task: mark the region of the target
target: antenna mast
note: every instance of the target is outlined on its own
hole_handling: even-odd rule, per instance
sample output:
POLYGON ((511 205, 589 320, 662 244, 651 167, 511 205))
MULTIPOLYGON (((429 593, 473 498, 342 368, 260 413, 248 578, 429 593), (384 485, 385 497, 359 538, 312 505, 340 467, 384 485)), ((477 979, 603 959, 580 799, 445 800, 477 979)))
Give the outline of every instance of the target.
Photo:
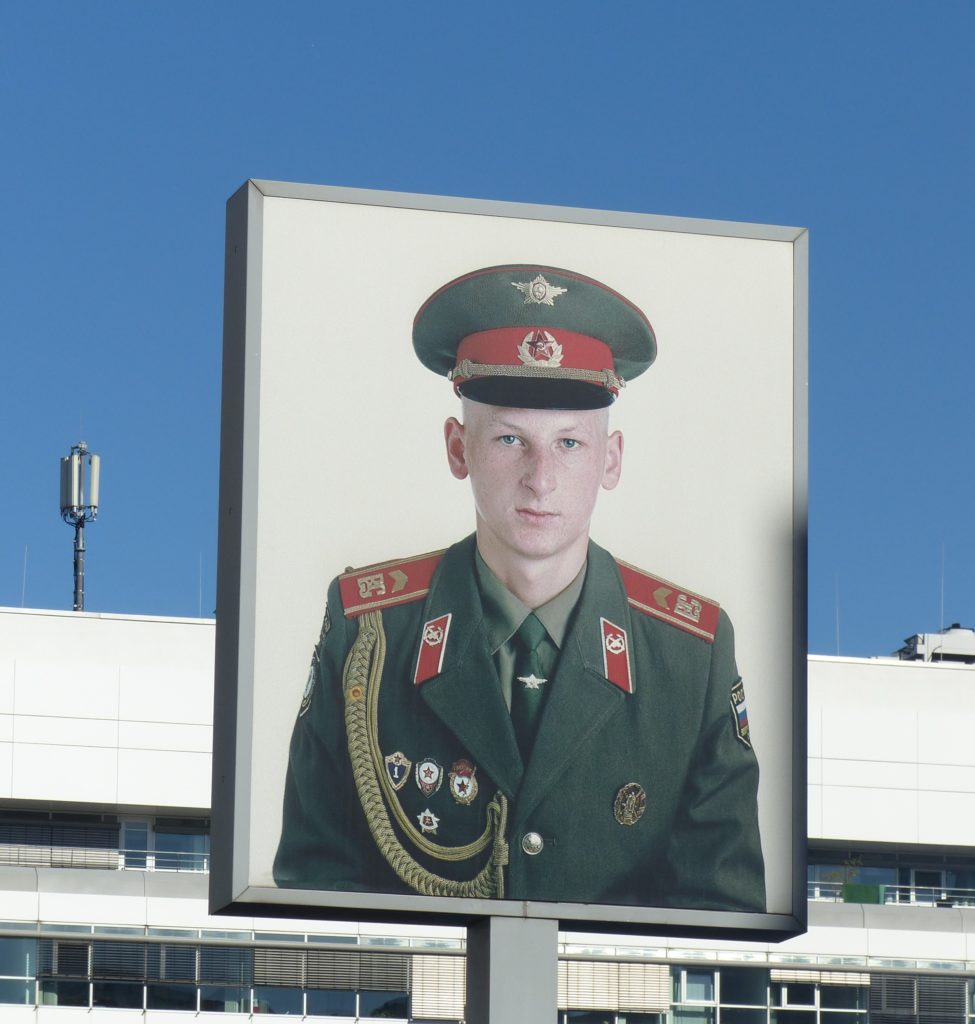
POLYGON ((84 525, 96 519, 98 510, 100 457, 90 452, 86 443, 81 441, 70 448, 69 456, 60 458, 60 509, 63 522, 74 526, 74 590, 73 611, 84 611, 84 525))

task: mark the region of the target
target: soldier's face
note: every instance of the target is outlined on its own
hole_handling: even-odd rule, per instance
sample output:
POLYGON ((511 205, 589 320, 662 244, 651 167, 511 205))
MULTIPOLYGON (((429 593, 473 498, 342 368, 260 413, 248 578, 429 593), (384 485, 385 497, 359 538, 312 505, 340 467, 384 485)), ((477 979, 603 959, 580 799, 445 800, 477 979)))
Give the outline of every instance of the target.
POLYGON ((514 409, 464 401, 464 424, 451 417, 444 426, 449 466, 455 478, 471 480, 476 512, 479 544, 505 554, 540 560, 567 552, 583 556, 588 540, 590 522, 600 488, 612 489, 619 481, 622 456, 622 435, 617 431, 609 435, 607 409, 566 411, 514 409))

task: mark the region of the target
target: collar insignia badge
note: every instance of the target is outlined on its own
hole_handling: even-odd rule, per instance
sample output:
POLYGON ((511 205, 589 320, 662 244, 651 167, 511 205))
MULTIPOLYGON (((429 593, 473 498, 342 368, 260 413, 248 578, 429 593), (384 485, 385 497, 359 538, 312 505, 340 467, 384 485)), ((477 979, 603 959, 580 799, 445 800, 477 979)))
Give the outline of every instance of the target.
POLYGON ((448 778, 451 795, 458 804, 469 805, 473 802, 478 793, 478 784, 476 778, 476 768, 468 759, 458 759, 451 766, 448 778))
POLYGON ((438 791, 443 781, 443 769, 433 758, 427 758, 417 763, 415 771, 415 780, 418 787, 425 796, 430 796, 438 791))
POLYGON ((385 757, 385 766, 388 779, 395 790, 399 790, 404 786, 412 768, 412 762, 402 752, 398 751, 385 757))
POLYGON ((428 809, 426 809, 416 816, 422 832, 435 834, 439 825, 439 818, 428 809))
POLYGON ((414 683, 418 685, 439 674, 442 670, 452 614, 448 613, 424 623, 421 630, 421 639, 414 677, 414 683))
POLYGON ((523 304, 533 304, 554 306, 554 299, 565 293, 568 290, 551 284, 540 273, 531 282, 510 282, 525 296, 523 304))
POLYGON ((646 809, 647 799, 645 789, 638 783, 632 782, 621 787, 615 797, 613 810, 615 818, 620 825, 627 826, 632 826, 642 817, 646 809))
POLYGON ((621 627, 604 618, 600 619, 602 638, 603 672, 607 679, 626 693, 633 693, 633 687, 629 653, 629 648, 626 631, 621 627))

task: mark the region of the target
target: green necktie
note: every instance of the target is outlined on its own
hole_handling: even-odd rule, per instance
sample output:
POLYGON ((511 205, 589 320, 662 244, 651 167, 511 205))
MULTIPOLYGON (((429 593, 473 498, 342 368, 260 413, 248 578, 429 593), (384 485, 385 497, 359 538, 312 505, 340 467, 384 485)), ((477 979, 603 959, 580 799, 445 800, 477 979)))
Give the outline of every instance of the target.
POLYGON ((515 675, 512 686, 511 717, 522 758, 525 763, 529 759, 540 714, 549 681, 544 677, 541 655, 539 649, 547 635, 545 627, 533 612, 523 622, 514 636, 516 650, 515 675))

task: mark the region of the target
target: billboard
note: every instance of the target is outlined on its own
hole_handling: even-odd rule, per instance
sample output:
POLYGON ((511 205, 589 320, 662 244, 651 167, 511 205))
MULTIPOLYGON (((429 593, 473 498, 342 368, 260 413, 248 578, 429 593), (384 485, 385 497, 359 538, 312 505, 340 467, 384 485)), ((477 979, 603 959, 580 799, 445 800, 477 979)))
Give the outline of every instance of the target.
POLYGON ((806 233, 798 229, 249 181, 228 204, 218 586, 211 907, 216 911, 466 922, 488 914, 556 919, 575 930, 714 932, 783 937, 805 924, 805 783, 806 233), (526 648, 517 624, 534 608, 544 627, 541 646, 526 648))

